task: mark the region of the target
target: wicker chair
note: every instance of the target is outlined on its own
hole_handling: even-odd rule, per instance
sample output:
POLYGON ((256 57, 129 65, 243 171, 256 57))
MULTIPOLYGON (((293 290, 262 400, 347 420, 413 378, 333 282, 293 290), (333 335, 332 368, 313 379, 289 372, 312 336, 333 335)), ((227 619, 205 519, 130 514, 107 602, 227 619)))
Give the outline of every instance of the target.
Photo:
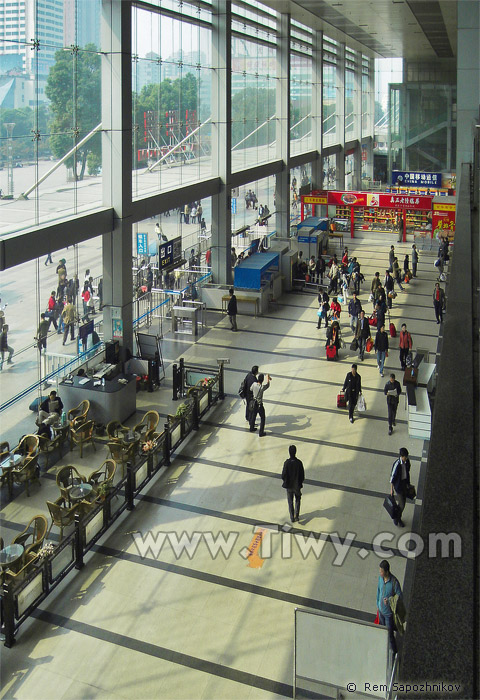
POLYGON ((31 553, 37 554, 43 544, 48 528, 48 522, 44 515, 35 515, 27 525, 24 530, 13 539, 12 544, 20 544, 25 547, 24 558, 31 553), (29 545, 28 541, 31 536, 32 540, 29 545))
POLYGON ((131 429, 123 425, 117 421, 112 421, 107 424, 106 429, 109 441, 117 441, 122 439, 131 429))
POLYGON ((79 504, 76 504, 72 507, 65 507, 65 501, 62 496, 53 502, 47 501, 47 506, 49 510, 52 521, 48 533, 50 533, 51 529, 54 525, 60 528, 60 541, 63 539, 63 530, 75 521, 75 514, 80 511, 79 504))
POLYGON ((11 471, 11 477, 13 482, 19 484, 25 484, 28 498, 30 496, 29 487, 30 482, 36 482, 41 485, 38 475, 39 468, 37 463, 38 459, 38 453, 32 457, 26 457, 22 465, 18 468, 13 468, 11 471))
POLYGON ((89 443, 91 444, 96 452, 94 440, 94 424, 93 419, 82 424, 75 428, 72 427, 70 431, 70 448, 73 449, 73 444, 78 444, 80 447, 80 457, 83 458, 83 445, 89 443))
POLYGON ((23 580, 30 572, 38 558, 38 554, 32 552, 27 555, 24 554, 22 557, 4 572, 5 581, 10 581, 17 582, 23 580))
POLYGON ((146 437, 147 433, 151 431, 156 429, 160 420, 160 417, 157 411, 151 410, 146 413, 138 424, 133 427, 133 432, 138 435, 141 442, 146 442, 146 437))
POLYGON ((72 429, 76 429, 82 424, 86 422, 88 413, 90 408, 90 400, 83 400, 78 406, 68 411, 67 418, 72 429))
POLYGON ((38 455, 39 449, 39 436, 31 434, 24 436, 17 445, 12 452, 14 454, 19 453, 17 454, 23 455, 29 458, 38 455))
POLYGON ((138 441, 136 441, 127 445, 120 442, 111 442, 107 444, 110 451, 111 457, 114 462, 122 465, 122 478, 125 476, 125 464, 130 461, 134 463, 138 445, 138 441))
POLYGON ((10 451, 9 443, 7 441, 4 441, 0 442, 0 462, 2 457, 7 455, 10 451))
POLYGON ((112 459, 106 459, 103 463, 99 468, 91 473, 88 478, 88 482, 93 486, 94 490, 97 490, 100 484, 108 484, 112 485, 114 477, 116 470, 116 462, 112 459))
POLYGON ((60 490, 61 496, 64 501, 69 501, 69 492, 70 488, 78 483, 83 483, 87 481, 86 477, 80 474, 74 466, 68 465, 60 469, 56 476, 56 483, 60 490))
POLYGON ((48 469, 49 465, 49 457, 58 449, 61 458, 62 454, 62 447, 68 437, 68 426, 64 426, 52 440, 44 436, 39 436, 39 448, 41 454, 45 455, 46 460, 45 465, 45 469, 48 469))

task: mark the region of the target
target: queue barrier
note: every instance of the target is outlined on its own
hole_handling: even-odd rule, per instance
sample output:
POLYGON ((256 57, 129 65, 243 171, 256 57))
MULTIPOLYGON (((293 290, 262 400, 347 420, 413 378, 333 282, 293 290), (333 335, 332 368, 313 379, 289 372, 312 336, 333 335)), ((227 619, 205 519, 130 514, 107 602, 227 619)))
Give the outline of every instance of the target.
POLYGON ((87 515, 76 514, 74 529, 57 544, 51 554, 42 559, 38 557, 27 576, 21 581, 4 581, 1 591, 2 631, 5 637, 4 646, 11 648, 21 627, 64 578, 74 571, 83 568, 85 555, 92 550, 100 538, 110 529, 121 514, 134 509, 136 499, 162 467, 171 465, 171 455, 192 431, 199 428, 200 420, 218 400, 224 399, 223 363, 217 368, 191 368, 209 378, 204 386, 192 387, 184 412, 165 423, 163 432, 156 437, 153 449, 148 452, 136 464, 126 463, 126 474, 108 493, 104 501, 98 501, 87 515))

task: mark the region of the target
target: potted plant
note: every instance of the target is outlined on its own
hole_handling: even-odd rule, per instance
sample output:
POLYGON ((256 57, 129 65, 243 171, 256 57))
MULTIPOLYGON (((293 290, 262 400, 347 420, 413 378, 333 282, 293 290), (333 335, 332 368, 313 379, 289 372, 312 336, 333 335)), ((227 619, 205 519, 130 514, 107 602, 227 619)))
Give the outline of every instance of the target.
POLYGON ((112 487, 110 482, 106 481, 99 484, 97 491, 97 496, 100 500, 104 501, 106 498, 112 487))

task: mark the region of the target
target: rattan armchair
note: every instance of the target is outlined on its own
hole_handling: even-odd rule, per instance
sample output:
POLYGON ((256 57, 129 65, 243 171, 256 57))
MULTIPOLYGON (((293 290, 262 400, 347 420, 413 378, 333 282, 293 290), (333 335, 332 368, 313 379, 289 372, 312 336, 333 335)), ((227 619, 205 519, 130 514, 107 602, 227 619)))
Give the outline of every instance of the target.
POLYGON ((7 455, 10 451, 9 443, 7 441, 4 441, 0 442, 0 462, 2 457, 7 455))
POLYGON ((31 457, 26 457, 22 465, 18 468, 13 468, 11 471, 11 478, 14 483, 21 484, 25 484, 26 491, 28 497, 30 496, 29 489, 30 482, 37 482, 41 486, 38 476, 39 470, 37 462, 38 462, 38 454, 31 457))
POLYGON ((50 533, 51 529, 54 525, 60 528, 60 542, 63 537, 63 530, 75 521, 75 515, 77 512, 81 512, 79 508, 79 504, 76 504, 72 507, 65 507, 65 499, 61 496, 53 502, 47 501, 47 506, 49 510, 52 522, 48 531, 50 533))
POLYGON ((87 421, 87 417, 90 407, 90 400, 83 400, 78 406, 68 411, 67 418, 72 428, 76 428, 87 421))
POLYGON ((101 484, 106 484, 113 485, 113 481, 116 470, 116 462, 112 459, 106 459, 99 468, 91 473, 88 478, 88 481, 96 491, 101 484))
POLYGON ((31 434, 24 436, 17 445, 12 452, 14 454, 18 454, 23 455, 29 458, 37 455, 39 450, 39 436, 31 434))
POLYGON ((134 426, 133 431, 139 438, 142 442, 146 442, 146 437, 147 433, 151 431, 156 429, 160 420, 160 417, 157 411, 151 410, 146 413, 138 424, 134 426))
POLYGON ((38 554, 31 552, 29 554, 25 554, 7 569, 4 573, 5 581, 17 582, 23 580, 29 573, 38 559, 38 554))
POLYGON ((12 544, 20 544, 25 547, 24 558, 30 553, 37 554, 42 545, 48 530, 48 522, 44 515, 35 515, 27 525, 24 530, 20 533, 12 540, 12 544), (29 538, 32 538, 30 544, 28 544, 29 538))
POLYGON ((109 441, 117 441, 122 439, 131 429, 123 425, 118 421, 113 420, 109 422, 106 427, 107 434, 109 441))
POLYGON ((69 491, 74 485, 86 482, 87 480, 85 476, 81 475, 75 467, 68 464, 60 469, 56 476, 56 483, 60 490, 61 496, 65 501, 69 501, 69 491))
POLYGON ((39 448, 41 454, 45 455, 46 460, 45 465, 45 469, 48 469, 49 465, 49 458, 58 448, 60 456, 62 456, 62 447, 68 437, 68 426, 64 426, 57 433, 55 437, 52 440, 45 436, 39 436, 39 448))
POLYGON ((80 447, 80 457, 83 458, 83 445, 90 443, 96 452, 94 440, 94 424, 93 419, 82 424, 75 428, 71 427, 70 434, 70 448, 73 449, 74 444, 78 444, 80 447))
POLYGON ((129 444, 128 445, 120 442, 111 442, 107 444, 110 451, 111 457, 114 462, 122 465, 122 479, 125 474, 125 464, 130 461, 133 463, 137 452, 138 444, 138 440, 129 444))

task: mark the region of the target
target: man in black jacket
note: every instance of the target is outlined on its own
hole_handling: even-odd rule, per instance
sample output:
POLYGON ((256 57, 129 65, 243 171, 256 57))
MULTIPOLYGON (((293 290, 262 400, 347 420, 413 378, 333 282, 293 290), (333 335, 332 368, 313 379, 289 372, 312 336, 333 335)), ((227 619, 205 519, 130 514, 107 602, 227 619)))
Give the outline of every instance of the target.
POLYGON ((394 285, 394 281, 391 275, 389 270, 387 270, 384 282, 385 291, 387 296, 387 305, 390 310, 392 307, 393 296, 394 285))
POLYGON ((408 457, 409 453, 407 448, 402 447, 400 450, 400 457, 393 463, 390 480, 391 496, 394 497, 394 491, 396 495, 395 499, 398 507, 395 513, 394 524, 400 527, 405 527, 401 518, 405 505, 408 487, 410 486, 410 461, 408 457))
POLYGON ((358 319, 362 310, 362 306, 360 301, 357 297, 357 293, 353 291, 353 297, 350 301, 348 305, 348 312, 350 319, 350 325, 353 333, 355 333, 356 328, 358 319))
POLYGON ((393 431, 393 426, 395 426, 396 413, 398 408, 399 398, 402 390, 399 382, 395 378, 395 374, 392 373, 389 380, 384 387, 384 393, 387 398, 388 419, 389 429, 389 435, 392 435, 393 431))
POLYGON ((251 390, 252 384, 257 381, 257 377, 259 370, 259 366, 253 366, 250 372, 246 376, 244 380, 244 385, 246 405, 246 411, 245 416, 247 421, 250 421, 250 406, 253 401, 253 394, 251 390))
POLYGON ((282 474, 283 486, 287 491, 287 498, 291 522, 299 521, 299 516, 301 497, 301 491, 305 476, 303 464, 296 456, 296 445, 289 445, 289 451, 290 457, 284 463, 282 474), (294 507, 294 498, 295 500, 295 510, 294 507))
POLYGON ((361 386, 361 378, 357 371, 357 365, 352 363, 351 371, 346 376, 343 387, 346 401, 348 401, 349 411, 349 419, 352 424, 354 421, 353 414, 359 395, 362 391, 361 386))
POLYGON ((229 288, 230 299, 227 308, 227 312, 230 320, 231 326, 231 331, 237 331, 236 314, 237 316, 237 300, 233 288, 229 288))
POLYGON ((364 355, 367 341, 371 334, 370 331, 370 326, 368 320, 365 316, 365 312, 362 310, 358 319, 355 332, 355 337, 358 342, 358 346, 359 358, 362 362, 364 359, 364 355))

